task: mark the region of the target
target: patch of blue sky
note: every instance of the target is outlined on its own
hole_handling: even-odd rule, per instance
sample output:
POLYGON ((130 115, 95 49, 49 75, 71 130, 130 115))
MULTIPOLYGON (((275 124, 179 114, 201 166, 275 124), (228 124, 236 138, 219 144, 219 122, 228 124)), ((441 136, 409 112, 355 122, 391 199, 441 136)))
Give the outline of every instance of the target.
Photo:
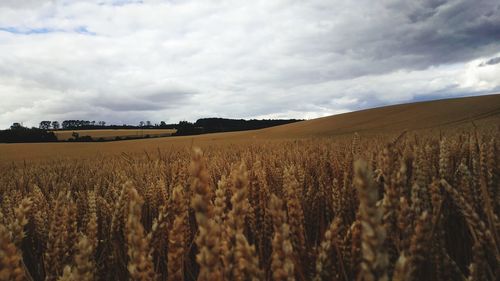
POLYGON ((95 36, 96 34, 95 32, 89 31, 87 27, 84 26, 80 26, 73 30, 77 33, 86 35, 90 35, 95 36))
POLYGON ((47 28, 27 28, 9 27, 0 27, 0 31, 3 31, 15 34, 21 34, 26 35, 35 34, 39 34, 55 32, 57 31, 55 29, 47 28))
POLYGON ((66 30, 56 29, 44 27, 42 28, 33 28, 5 27, 0 27, 0 31, 2 31, 14 34, 26 35, 39 34, 43 34, 59 32, 73 32, 86 35, 96 35, 96 33, 88 30, 88 28, 84 26, 80 26, 70 31, 66 30))

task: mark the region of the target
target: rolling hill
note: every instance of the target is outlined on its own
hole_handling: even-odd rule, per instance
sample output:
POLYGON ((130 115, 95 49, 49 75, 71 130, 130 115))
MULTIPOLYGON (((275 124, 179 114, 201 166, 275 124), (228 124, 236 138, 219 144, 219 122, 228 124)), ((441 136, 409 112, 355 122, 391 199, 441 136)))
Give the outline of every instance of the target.
POLYGON ((428 129, 447 128, 465 124, 480 123, 500 124, 500 94, 473 97, 458 98, 403 104, 382 107, 335 115, 262 130, 260 134, 277 137, 300 137, 323 136, 333 136, 353 133, 355 132, 369 134, 428 129))

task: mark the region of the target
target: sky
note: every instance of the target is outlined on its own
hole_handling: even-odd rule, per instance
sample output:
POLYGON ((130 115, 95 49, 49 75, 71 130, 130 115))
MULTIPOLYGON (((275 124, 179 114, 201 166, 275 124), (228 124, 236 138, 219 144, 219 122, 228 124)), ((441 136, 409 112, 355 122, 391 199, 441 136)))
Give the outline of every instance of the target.
POLYGON ((57 0, 1 0, 0 5, 0 129, 16 122, 35 127, 40 121, 73 119, 102 120, 115 124, 137 124, 141 121, 176 123, 181 120, 193 121, 205 117, 250 118, 289 118, 308 119, 383 105, 442 98, 479 95, 500 92, 500 3, 496 0, 414 0, 408 1, 386 0, 307 0, 198 1, 182 0, 87 0, 83 1, 57 0))

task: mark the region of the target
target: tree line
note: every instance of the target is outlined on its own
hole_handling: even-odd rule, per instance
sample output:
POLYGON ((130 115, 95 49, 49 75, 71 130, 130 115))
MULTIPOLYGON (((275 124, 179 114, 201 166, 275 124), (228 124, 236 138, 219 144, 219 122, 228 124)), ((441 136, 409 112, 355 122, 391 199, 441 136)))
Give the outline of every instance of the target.
MULTIPOLYGON (((175 136, 192 135, 212 133, 251 130, 260 129, 302 121, 298 119, 277 119, 259 120, 253 119, 249 120, 239 119, 215 118, 202 118, 193 123, 186 121, 181 121, 177 124, 168 124, 162 121, 158 124, 153 124, 149 121, 141 121, 137 126, 131 125, 109 125, 104 121, 72 120, 64 120, 61 124, 57 121, 41 121, 38 128, 34 127, 30 128, 25 127, 20 123, 15 123, 7 130, 0 130, 0 142, 5 142, 9 143, 16 142, 51 142, 58 141, 56 135, 52 132, 55 130, 80 130, 103 129, 176 129, 175 136)), ((74 137, 71 141, 87 142, 96 141, 105 141, 102 139, 94 139, 89 136, 80 137, 78 133, 74 131, 74 137)), ((122 140, 118 136, 115 140, 122 140)))
POLYGON ((266 119, 262 120, 252 119, 248 120, 242 119, 214 118, 202 118, 197 120, 193 123, 188 121, 181 121, 177 124, 168 124, 163 121, 159 123, 154 124, 150 121, 140 121, 138 125, 106 125, 106 121, 73 120, 64 120, 61 124, 57 121, 41 121, 38 129, 47 130, 77 130, 100 129, 134 129, 138 128, 151 129, 177 129, 176 135, 189 135, 209 133, 237 131, 261 129, 301 121, 300 119, 266 119))
POLYGON ((163 120, 158 124, 154 124, 150 121, 140 121, 138 125, 127 125, 129 124, 117 125, 115 124, 109 125, 104 121, 77 120, 64 120, 61 124, 57 121, 49 121, 45 120, 40 122, 38 128, 44 130, 80 130, 103 129, 132 129, 141 128, 152 129, 156 128, 165 129, 174 129, 176 124, 166 124, 163 120))
POLYGON ((180 121, 176 128, 177 132, 173 135, 191 135, 211 133, 236 131, 253 130, 260 129, 302 121, 304 121, 299 119, 267 119, 261 120, 253 119, 249 120, 241 119, 213 118, 202 118, 193 123, 186 121, 180 121))
POLYGON ((57 137, 53 132, 42 129, 36 128, 28 128, 23 126, 19 123, 15 123, 7 130, 0 130, 0 142, 8 143, 31 142, 54 142, 58 141, 57 137))

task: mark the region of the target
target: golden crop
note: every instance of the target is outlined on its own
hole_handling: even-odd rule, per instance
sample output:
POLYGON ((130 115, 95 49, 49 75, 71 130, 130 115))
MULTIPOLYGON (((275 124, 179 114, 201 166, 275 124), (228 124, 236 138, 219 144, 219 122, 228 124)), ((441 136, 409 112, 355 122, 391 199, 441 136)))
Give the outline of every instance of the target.
POLYGON ((346 138, 326 138, 206 145, 203 150, 177 146, 147 154, 106 155, 92 159, 62 160, 0 166, 0 280, 319 280, 498 280, 500 276, 500 185, 500 159, 498 151, 499 130, 434 133, 404 134, 394 138, 353 136, 346 138))
POLYGON ((78 133, 80 137, 86 136, 90 136, 94 139, 102 138, 106 140, 113 139, 116 137, 123 137, 121 138, 130 137, 143 137, 147 135, 152 136, 164 136, 171 135, 177 131, 173 129, 142 129, 107 129, 85 130, 67 130, 63 131, 61 130, 57 130, 53 131, 56 136, 59 140, 67 140, 74 137, 72 133, 78 133))

